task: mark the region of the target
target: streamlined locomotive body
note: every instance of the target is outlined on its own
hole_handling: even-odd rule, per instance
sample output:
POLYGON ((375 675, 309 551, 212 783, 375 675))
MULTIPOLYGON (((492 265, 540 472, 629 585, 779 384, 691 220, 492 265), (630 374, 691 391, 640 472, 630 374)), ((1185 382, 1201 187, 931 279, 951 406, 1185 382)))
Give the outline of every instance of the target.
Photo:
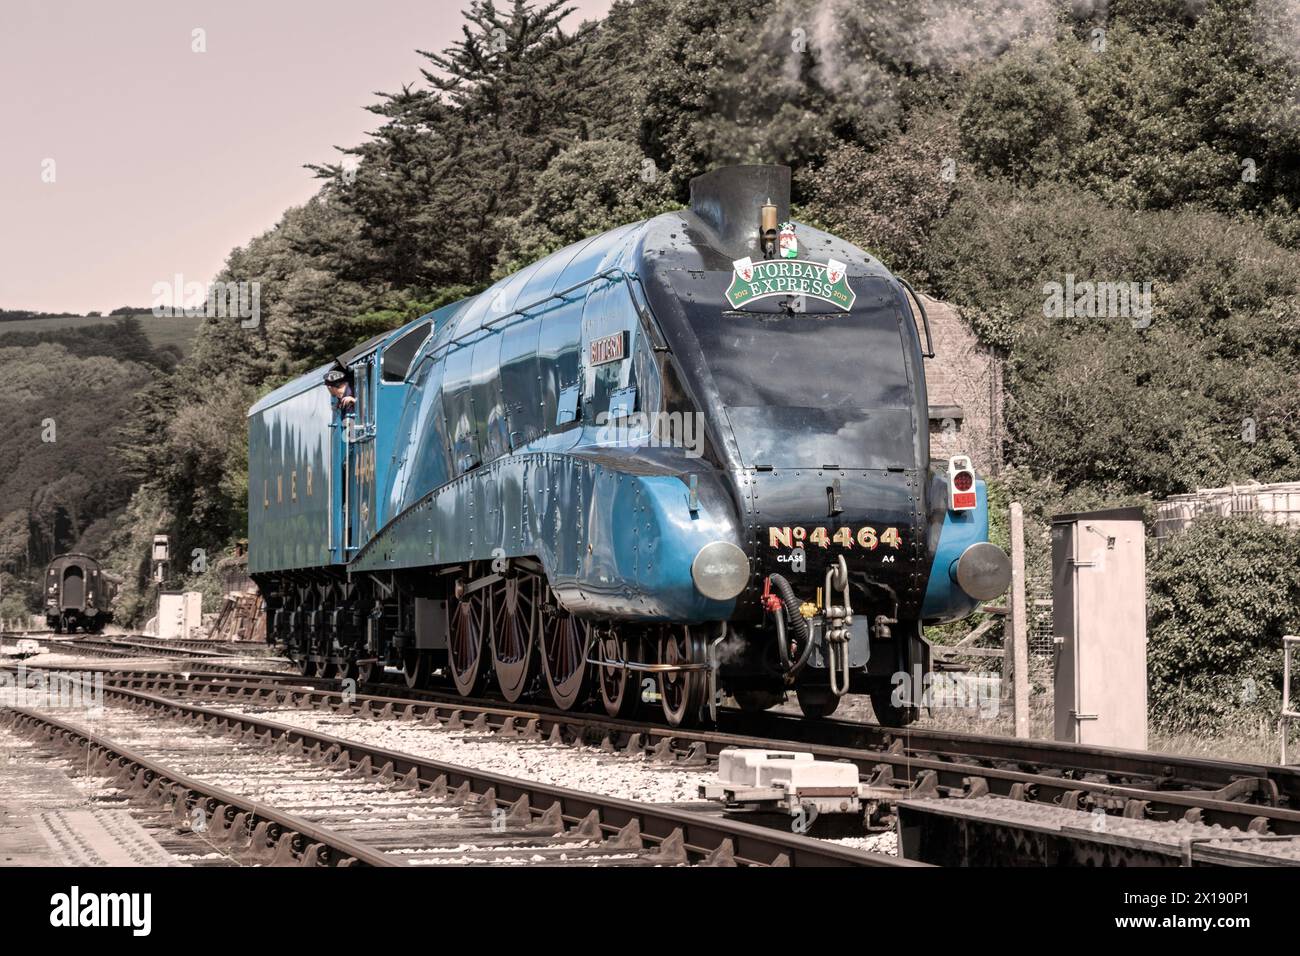
POLYGON ((68 553, 58 556, 47 566, 43 598, 46 625, 58 633, 73 633, 79 628, 88 633, 98 633, 113 619, 111 606, 115 588, 113 583, 94 558, 81 553, 68 553))
POLYGON ((771 706, 793 688, 806 715, 827 715, 846 691, 870 693, 882 719, 904 723, 912 712, 897 676, 929 667, 922 624, 960 618, 1005 588, 1009 563, 990 543, 984 487, 963 459, 931 468, 922 344, 907 287, 864 251, 809 226, 788 222, 789 169, 740 166, 695 179, 690 208, 612 230, 552 254, 485 290, 370 342, 267 396, 250 410, 250 571, 267 601, 269 633, 309 670, 367 677, 392 664, 415 686, 440 672, 468 696, 492 681, 508 700, 538 691, 566 709, 594 697, 613 715, 656 702, 673 725, 706 717, 725 693, 749 709, 771 706), (350 402, 334 408, 321 378, 331 367, 347 371, 350 402))

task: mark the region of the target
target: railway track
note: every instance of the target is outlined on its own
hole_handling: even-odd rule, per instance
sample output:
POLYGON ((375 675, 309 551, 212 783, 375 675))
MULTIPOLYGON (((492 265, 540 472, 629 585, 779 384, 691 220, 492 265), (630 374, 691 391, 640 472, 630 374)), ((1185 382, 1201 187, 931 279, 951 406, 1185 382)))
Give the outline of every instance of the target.
MULTIPOLYGON (((1079 779, 1094 775, 1110 783, 1157 790, 1185 789, 1214 791, 1233 786, 1235 799, 1243 786, 1257 786, 1261 799, 1300 807, 1300 768, 1061 743, 1055 741, 972 734, 913 726, 898 728, 845 719, 808 720, 795 714, 745 712, 723 706, 719 711, 717 731, 724 734, 744 734, 752 739, 885 752, 902 744, 904 752, 956 762, 972 762, 986 767, 1011 766, 1057 772, 1079 779)), ((472 713, 540 719, 549 732, 549 721, 627 731, 629 727, 656 741, 668 738, 710 739, 710 732, 668 727, 660 723, 612 718, 596 713, 565 711, 537 704, 511 704, 489 697, 462 697, 451 690, 410 689, 400 684, 376 682, 358 685, 367 692, 357 699, 369 698, 381 705, 385 701, 453 706, 472 713)), ((186 672, 192 680, 228 675, 339 695, 339 680, 210 662, 186 672)), ((150 666, 115 672, 125 679, 144 682, 179 677, 178 670, 150 666)))
POLYGON ((84 641, 70 638, 60 638, 34 634, 29 635, 20 633, 0 635, 0 646, 14 647, 22 640, 34 640, 43 648, 66 654, 102 658, 125 658, 139 655, 126 648, 121 648, 103 644, 91 644, 84 641))
POLYGON ((352 710, 364 715, 402 715, 421 720, 483 722, 488 729, 513 731, 532 724, 540 735, 607 743, 614 750, 641 750, 693 760, 712 760, 726 747, 768 748, 795 744, 821 758, 853 761, 865 776, 899 789, 920 792, 987 792, 997 795, 1154 819, 1187 820, 1262 832, 1300 835, 1300 769, 1274 766, 946 732, 881 727, 850 721, 810 722, 794 716, 745 714, 723 710, 717 730, 690 730, 593 714, 512 705, 421 690, 399 697, 393 688, 367 686, 364 693, 347 696, 331 682, 293 676, 247 679, 191 673, 188 678, 152 671, 109 675, 109 684, 166 693, 213 694, 253 699, 284 690, 301 706, 352 710))
MULTIPOLYGON (((765 748, 796 746, 822 759, 851 761, 861 777, 884 806, 910 804, 907 816, 913 834, 922 826, 954 833, 953 816, 934 801, 964 801, 967 815, 985 796, 1005 798, 986 812, 990 827, 1004 831, 1017 829, 1006 818, 1008 802, 1026 804, 1028 833, 1034 829, 1033 806, 1081 814, 1089 832, 1096 834, 1098 820, 1123 820, 1156 825, 1148 842, 1165 840, 1160 830, 1205 842, 1239 835, 1276 841, 1300 835, 1296 769, 936 731, 884 728, 848 721, 811 722, 778 714, 748 715, 723 710, 717 731, 693 731, 597 715, 511 705, 389 685, 367 686, 358 695, 340 690, 330 681, 287 675, 188 675, 149 670, 105 674, 110 688, 193 698, 241 701, 260 708, 288 707, 383 720, 406 720, 473 730, 509 742, 584 743, 658 764, 707 769, 726 747, 765 748)), ((1161 857, 1187 862, 1178 852, 1150 853, 1135 845, 1127 849, 1129 863, 1161 857)), ((1063 842, 1073 848, 1081 840, 1072 837, 1063 842)), ((1110 848, 1101 857, 1116 858, 1110 848)))
POLYGON ((201 658, 267 656, 269 649, 266 645, 245 642, 212 641, 200 639, 171 639, 163 641, 143 635, 93 635, 60 637, 51 632, 0 632, 0 645, 13 646, 21 640, 34 640, 43 646, 59 648, 60 652, 99 657, 126 657, 139 656, 158 657, 177 656, 201 658))
POLYGON ((169 804, 177 826, 207 825, 219 845, 251 861, 279 865, 418 865, 467 864, 857 866, 907 865, 904 861, 727 818, 719 813, 637 802, 571 790, 420 757, 255 716, 205 707, 117 686, 106 688, 107 709, 111 731, 93 732, 59 713, 13 705, 2 711, 13 727, 86 750, 99 771, 110 772, 134 799, 169 804), (236 739, 214 739, 202 731, 216 731, 236 739))

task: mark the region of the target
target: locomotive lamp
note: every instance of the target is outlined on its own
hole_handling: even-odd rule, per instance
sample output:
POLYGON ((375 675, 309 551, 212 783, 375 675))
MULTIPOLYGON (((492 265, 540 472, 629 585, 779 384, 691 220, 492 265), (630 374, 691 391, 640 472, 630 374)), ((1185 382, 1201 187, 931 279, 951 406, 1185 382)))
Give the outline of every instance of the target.
POLYGON ((760 245, 765 258, 770 259, 775 257, 778 243, 778 210, 769 197, 768 202, 761 207, 760 245))
POLYGON ((978 499, 975 487, 975 474, 969 458, 965 456, 953 456, 949 463, 950 511, 969 511, 976 508, 978 499))

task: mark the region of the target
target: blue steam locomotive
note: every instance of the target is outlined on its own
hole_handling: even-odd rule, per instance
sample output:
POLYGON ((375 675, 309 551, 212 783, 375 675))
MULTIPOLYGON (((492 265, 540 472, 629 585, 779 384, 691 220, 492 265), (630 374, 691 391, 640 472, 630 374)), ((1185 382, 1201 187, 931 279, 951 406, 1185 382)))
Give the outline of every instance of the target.
POLYGON ((923 624, 958 619, 1006 589, 1010 563, 988 540, 986 489, 964 458, 931 468, 923 351, 908 286, 850 243, 789 219, 790 172, 783 166, 718 169, 691 182, 691 207, 611 230, 547 256, 476 295, 423 316, 270 393, 249 411, 249 568, 266 601, 269 634, 309 673, 375 679, 385 667, 401 668, 410 687, 444 677, 467 697, 494 686, 509 702, 534 692, 567 709, 596 698, 614 716, 655 701, 673 726, 707 718, 725 694, 747 709, 769 708, 793 689, 806 716, 827 716, 846 692, 869 693, 883 722, 905 723, 914 710, 895 690, 895 675, 929 669, 923 624))

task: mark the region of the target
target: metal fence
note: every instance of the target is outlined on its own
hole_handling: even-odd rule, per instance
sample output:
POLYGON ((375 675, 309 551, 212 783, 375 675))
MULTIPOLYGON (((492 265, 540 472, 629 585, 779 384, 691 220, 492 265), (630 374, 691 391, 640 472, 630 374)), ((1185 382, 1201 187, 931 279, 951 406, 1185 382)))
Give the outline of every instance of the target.
POLYGON ((1184 529, 1197 518, 1208 515, 1227 517, 1251 517, 1292 528, 1300 528, 1300 481, 1268 484, 1251 483, 1211 489, 1200 489, 1192 493, 1172 496, 1156 505, 1155 537, 1157 544, 1184 529))
POLYGON ((1036 593, 1031 599, 1027 608, 1029 645, 1029 653, 1036 657, 1043 658, 1050 663, 1054 663, 1056 647, 1053 629, 1053 603, 1048 588, 1045 596, 1036 593))

